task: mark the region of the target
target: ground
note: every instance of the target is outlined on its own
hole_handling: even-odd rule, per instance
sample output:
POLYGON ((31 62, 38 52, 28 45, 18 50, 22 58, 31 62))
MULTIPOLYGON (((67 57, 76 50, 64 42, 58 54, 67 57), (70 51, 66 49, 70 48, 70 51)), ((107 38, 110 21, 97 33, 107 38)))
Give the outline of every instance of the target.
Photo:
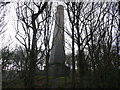
MULTIPOLYGON (((54 77, 50 77, 49 80, 49 88, 67 88, 73 86, 69 83, 71 83, 69 79, 69 77, 65 77, 67 78, 63 77, 56 78, 54 77)), ((3 84, 3 88, 24 88, 23 79, 17 78, 15 80, 7 82, 4 86, 3 84)), ((46 82, 45 76, 41 76, 37 75, 39 76, 35 76, 35 88, 46 88, 46 83, 45 80, 46 82)))

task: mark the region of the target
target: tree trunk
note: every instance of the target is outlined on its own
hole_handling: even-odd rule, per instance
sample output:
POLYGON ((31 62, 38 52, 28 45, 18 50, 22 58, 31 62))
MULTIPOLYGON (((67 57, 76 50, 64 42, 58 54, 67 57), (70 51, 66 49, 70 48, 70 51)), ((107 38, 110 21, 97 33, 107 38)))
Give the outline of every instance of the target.
POLYGON ((46 85, 48 88, 49 80, 49 52, 47 52, 46 61, 46 85))
POLYGON ((72 76, 73 88, 75 88, 75 65, 74 52, 75 54, 74 49, 74 25, 72 23, 72 76))

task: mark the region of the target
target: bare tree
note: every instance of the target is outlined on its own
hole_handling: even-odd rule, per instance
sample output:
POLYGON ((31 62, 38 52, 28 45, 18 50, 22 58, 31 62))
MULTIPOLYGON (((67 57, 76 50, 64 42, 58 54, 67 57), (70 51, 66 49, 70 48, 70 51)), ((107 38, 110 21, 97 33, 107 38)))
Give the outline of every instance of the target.
POLYGON ((75 2, 69 3, 71 2, 68 2, 66 3, 67 7, 67 11, 69 19, 71 24, 72 36, 71 35, 72 39, 72 79, 74 89, 75 87, 75 60, 74 55, 75 57, 74 46, 74 41, 75 43, 74 38, 74 32, 75 18, 75 2), (70 13, 72 12, 72 16, 71 15, 70 13), (72 17, 73 16, 73 19, 72 17))
POLYGON ((45 72, 46 76, 46 87, 48 87, 49 79, 49 64, 50 52, 53 46, 53 42, 52 44, 50 41, 52 38, 51 39, 52 33, 53 24, 54 20, 54 16, 52 16, 52 13, 54 15, 54 12, 52 12, 52 2, 50 2, 49 5, 48 4, 43 14, 42 15, 42 19, 46 21, 43 21, 42 26, 43 26, 44 34, 43 33, 44 37, 44 41, 42 42, 44 42, 45 52, 45 61, 46 67, 45 65, 45 70, 46 74, 45 72))
POLYGON ((33 2, 24 2, 18 3, 17 14, 18 20, 16 37, 19 42, 23 45, 26 51, 27 58, 26 61, 27 69, 26 67, 25 82, 25 87, 30 88, 34 88, 34 81, 35 69, 38 56, 41 51, 41 57, 43 53, 42 48, 42 46, 43 42, 38 43, 38 42, 42 36, 42 27, 40 27, 40 23, 41 25, 42 21, 40 21, 40 16, 43 12, 46 7, 48 2, 37 2, 31 1, 33 2), (19 26, 21 25, 23 29, 23 32, 21 32, 19 26))
POLYGON ((4 31, 5 33, 5 29, 4 29, 7 24, 8 21, 6 21, 6 16, 8 15, 8 11, 9 11, 7 7, 7 5, 11 2, 0 2, 0 36, 4 31))
MULTIPOLYGON (((81 82, 80 87, 84 87, 85 84, 82 81, 84 80, 81 78, 85 78, 85 72, 87 73, 89 72, 85 70, 89 70, 91 73, 91 77, 89 85, 96 87, 98 83, 99 83, 98 87, 101 84, 100 88, 105 86, 108 87, 109 85, 107 84, 109 84, 106 78, 107 75, 108 77, 107 71, 108 73, 108 68, 110 69, 114 68, 112 65, 113 59, 110 60, 112 52, 111 51, 113 46, 113 42, 114 44, 116 40, 119 35, 117 36, 116 37, 113 33, 114 29, 119 27, 117 26, 118 16, 117 18, 118 13, 116 7, 115 8, 116 3, 93 3, 86 3, 82 2, 78 3, 75 3, 75 10, 73 15, 73 13, 72 4, 68 3, 67 8, 70 10, 68 11, 67 12, 69 17, 69 21, 74 20, 73 18, 75 18, 74 30, 74 41, 77 45, 78 49, 78 56, 77 61, 79 72, 80 84, 81 82), (103 73, 103 72, 107 74, 104 77, 103 73), (92 84, 95 82, 97 84, 92 84), (101 85, 104 84, 103 86, 101 85), (99 76, 98 74, 99 72, 99 76), (104 78, 104 81, 103 79, 104 78)), ((72 36, 73 35, 70 35, 71 39, 73 39, 72 36)), ((72 23, 73 25, 73 22, 72 23)), ((72 31, 72 28, 71 29, 72 31)))

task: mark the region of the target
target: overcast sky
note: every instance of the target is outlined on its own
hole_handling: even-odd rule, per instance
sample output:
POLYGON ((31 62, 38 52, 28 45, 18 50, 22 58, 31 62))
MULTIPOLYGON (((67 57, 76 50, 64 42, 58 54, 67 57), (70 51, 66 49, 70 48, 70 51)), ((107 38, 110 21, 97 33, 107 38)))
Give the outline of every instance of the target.
MULTIPOLYGON (((6 18, 8 18, 5 20, 9 20, 7 26, 4 28, 6 28, 6 32, 1 36, 0 35, 0 39, 2 42, 0 46, 2 46, 2 47, 9 44, 9 43, 13 43, 9 46, 12 48, 14 48, 16 44, 21 45, 16 39, 15 37, 16 31, 15 30, 16 24, 15 26, 17 18, 16 15, 16 11, 15 10, 17 6, 16 7, 16 2, 17 0, 13 2, 8 5, 7 6, 7 7, 9 11, 9 12, 6 18), (3 36, 4 38, 5 39, 2 38, 3 36)), ((68 28, 69 24, 65 22, 69 22, 66 20, 68 20, 67 13, 68 12, 64 11, 65 15, 64 13, 65 27, 66 29, 66 25, 68 29, 69 27, 68 28)), ((67 42, 70 40, 69 37, 70 36, 65 35, 65 39, 68 39, 67 42)), ((55 2, 53 6, 57 5, 58 4, 63 4, 59 2, 56 2, 56 4, 55 2)), ((70 52, 68 50, 65 51, 70 52)), ((5 0, 8 1, 10 0, 5 0)), ((68 47, 67 45, 66 47, 68 47)))
MULTIPOLYGON (((16 20, 15 7, 15 3, 11 3, 7 5, 7 8, 8 12, 6 18, 5 16, 5 20, 7 20, 7 25, 5 27, 5 31, 6 29, 5 33, 1 36, 2 44, 2 46, 5 46, 8 42, 10 39, 10 42, 13 42, 12 44, 15 44, 16 42, 15 36, 15 32, 14 25, 15 27, 14 23, 15 21, 13 20, 16 20), (12 40, 13 41, 11 41, 11 40, 12 40)), ((10 45, 12 46, 14 45, 10 45)))
MULTIPOLYGON (((7 6, 7 7, 9 11, 9 12, 6 18, 8 21, 8 23, 6 27, 5 26, 6 30, 6 31, 0 38, 2 42, 1 45, 2 43, 1 47, 3 47, 7 45, 11 46, 9 47, 11 48, 15 48, 16 45, 21 45, 17 40, 15 37, 16 31, 15 32, 16 22, 17 18, 15 8, 16 10, 17 5, 16 7, 16 2, 13 2, 8 5, 7 6)), ((68 18, 66 15, 67 15, 67 13, 64 9, 64 14, 65 12, 64 17, 65 22, 67 22, 68 18)), ((54 2, 54 5, 52 6, 57 6, 57 3, 59 5, 63 3, 61 2, 54 2)), ((68 35, 65 34, 65 40, 66 38, 68 43, 68 38, 70 40, 68 35)), ((65 29, 67 25, 68 26, 70 25, 68 23, 65 23, 65 29)), ((70 49, 69 51, 67 48, 66 53, 70 52, 70 49)), ((66 43, 66 47, 69 47, 67 45, 66 43)))

